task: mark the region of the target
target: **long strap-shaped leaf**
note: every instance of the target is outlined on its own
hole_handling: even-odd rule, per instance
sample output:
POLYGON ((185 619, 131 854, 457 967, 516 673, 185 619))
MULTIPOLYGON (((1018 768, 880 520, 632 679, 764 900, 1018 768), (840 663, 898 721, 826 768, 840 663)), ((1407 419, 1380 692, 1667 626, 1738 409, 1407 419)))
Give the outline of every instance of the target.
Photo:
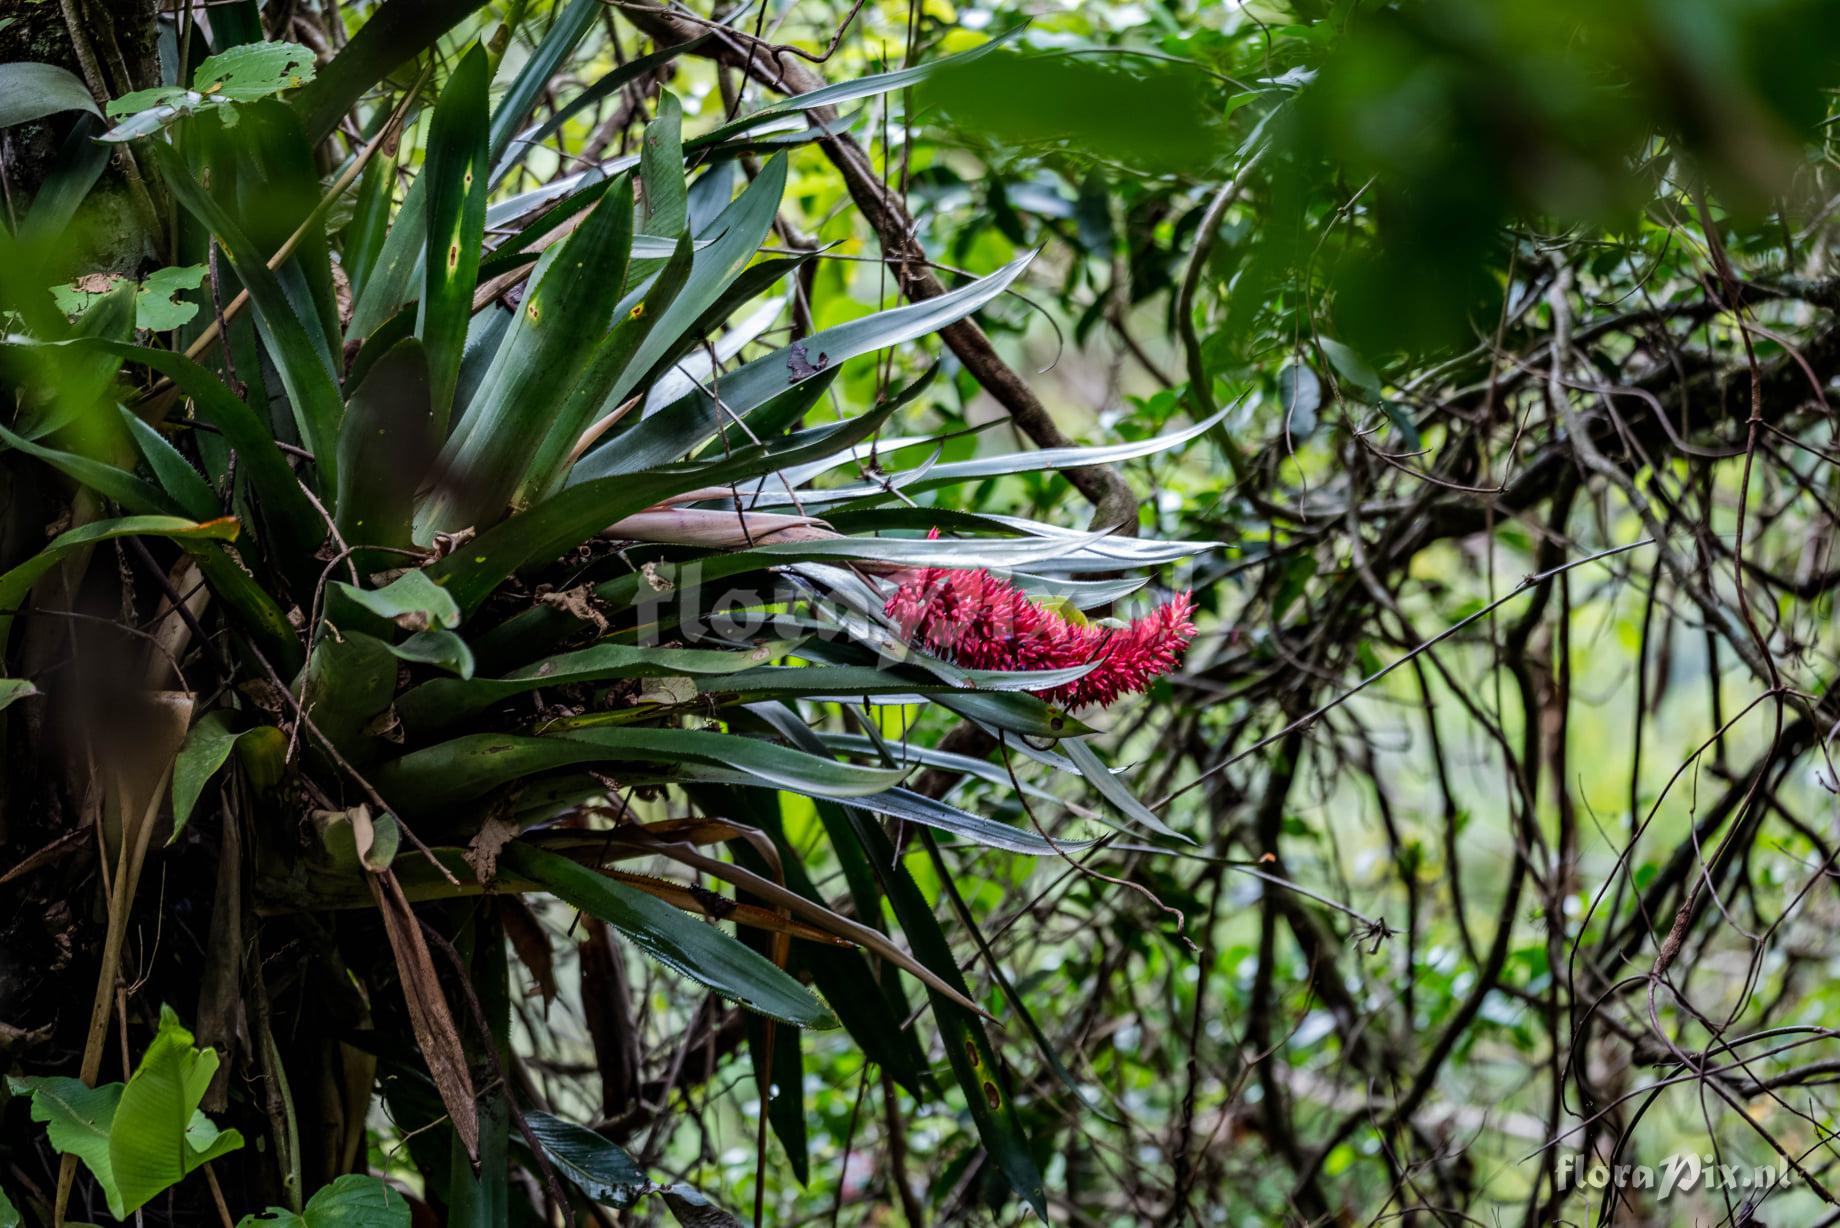
POLYGON ((1027 26, 1019 25, 977 47, 952 56, 888 72, 837 83, 780 100, 714 130, 701 139, 708 143, 728 140, 789 114, 872 97, 916 84, 943 68, 963 65, 977 60, 1018 37, 1027 26))
POLYGON ((419 308, 418 331, 427 352, 436 439, 445 438, 481 257, 487 190, 485 171, 487 153, 488 75, 485 51, 475 43, 461 59, 441 93, 432 117, 423 174, 430 184, 427 196, 428 254, 424 261, 424 286, 419 308))
POLYGON ((234 519, 226 518, 199 523, 177 517, 148 515, 93 522, 67 531, 54 539, 39 552, 0 576, 0 653, 4 652, 14 619, 36 581, 72 551, 102 541, 138 535, 162 536, 182 540, 234 541, 239 527, 234 519))
POLYGON ((735 449, 732 455, 707 463, 666 467, 639 474, 617 476, 573 486, 494 527, 429 569, 432 578, 450 589, 464 613, 475 609, 505 578, 533 562, 555 558, 609 524, 682 492, 744 479, 848 447, 875 432, 898 405, 895 401, 873 411, 798 439, 770 442, 735 449))
POLYGON ((799 1027, 831 1027, 836 1022, 811 995, 779 968, 715 926, 693 921, 674 908, 642 892, 610 880, 573 860, 514 841, 500 854, 500 865, 543 886, 563 901, 614 926, 655 960, 751 1010, 799 1027))
POLYGON ((285 389, 303 442, 313 452, 329 502, 336 502, 337 480, 335 449, 343 405, 336 382, 288 300, 277 278, 228 213, 195 182, 180 156, 166 143, 154 142, 153 146, 167 184, 177 200, 215 236, 249 294, 256 316, 285 389))
MULTIPOLYGON (((570 483, 581 483, 615 474, 636 472, 679 456, 714 435, 730 414, 745 414, 787 391, 789 382, 817 377, 802 376, 790 346, 751 362, 722 377, 719 389, 721 404, 701 390, 617 436, 617 444, 605 445, 587 454, 570 475, 570 483)), ((1008 288, 1032 260, 1032 254, 1021 257, 997 271, 939 297, 898 307, 821 331, 800 342, 809 364, 824 359, 827 369, 858 355, 907 342, 938 330, 980 309, 1008 288)))
POLYGON ((375 778, 379 788, 408 813, 424 813, 472 798, 506 782, 552 769, 594 762, 625 761, 671 764, 702 763, 741 771, 752 781, 828 797, 850 797, 881 793, 904 777, 903 770, 865 767, 747 737, 693 730, 612 728, 575 731, 568 735, 536 736, 482 733, 460 737, 404 756, 385 765, 375 778))
POLYGON ((465 410, 441 458, 441 481, 431 498, 417 511, 417 538, 427 541, 434 532, 451 531, 497 519, 522 483, 547 435, 556 406, 564 401, 589 363, 595 343, 604 336, 625 279, 632 235, 632 199, 617 187, 595 205, 587 220, 561 243, 545 251, 510 333, 502 342, 479 390, 465 410))
MULTIPOLYGON (((1014 1103, 1010 1081, 979 1018, 931 988, 927 992, 943 1037, 945 1051, 983 1144, 1014 1191, 1046 1221, 1044 1186, 1014 1103)), ((821 801, 817 810, 834 844, 857 842, 873 867, 914 955, 962 992, 968 991, 956 959, 927 901, 879 825, 865 811, 821 801)))
POLYGON ((756 664, 778 654, 765 648, 738 651, 650 648, 602 642, 580 650, 549 657, 513 671, 502 678, 434 679, 405 693, 397 702, 398 716, 409 729, 435 728, 456 721, 502 700, 537 689, 627 678, 671 675, 722 674, 756 664))

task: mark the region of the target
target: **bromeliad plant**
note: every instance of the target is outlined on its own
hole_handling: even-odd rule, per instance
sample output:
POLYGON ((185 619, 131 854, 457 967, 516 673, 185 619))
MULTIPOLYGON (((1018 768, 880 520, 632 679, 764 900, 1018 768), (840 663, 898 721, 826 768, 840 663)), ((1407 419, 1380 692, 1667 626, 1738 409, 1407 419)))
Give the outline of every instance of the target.
MULTIPOLYGON (((1074 701, 1107 701, 1172 667, 1193 631, 1185 598, 1129 628, 1079 614, 1128 595, 1143 579, 1117 577, 1200 549, 916 505, 912 497, 955 481, 1146 455, 1210 427, 1140 443, 880 470, 866 444, 930 394, 929 371, 866 408, 832 395, 848 359, 908 345, 992 302, 1022 273, 1026 258, 937 298, 885 310, 777 347, 764 341, 779 286, 818 254, 763 255, 787 193, 787 146, 827 135, 801 113, 905 86, 925 69, 887 73, 761 109, 691 139, 666 93, 638 152, 512 193, 522 154, 572 111, 527 130, 535 98, 599 8, 576 0, 490 108, 495 53, 477 44, 373 110, 324 190, 315 158, 338 116, 275 92, 299 79, 297 56, 270 90, 204 105, 198 90, 162 98, 118 129, 173 203, 177 253, 212 273, 170 346, 136 328, 138 287, 103 284, 72 322, 53 306, 30 249, 9 243, 7 370, 18 393, 0 429, 13 479, 69 495, 65 526, 0 577, 1 705, 30 716, 15 738, 65 729, 92 762, 118 754, 69 823, 96 825, 102 852, 102 954, 77 1077, 98 1080, 146 872, 205 854, 203 958, 161 991, 197 995, 199 1032, 240 1076, 197 1087, 206 1107, 270 1142, 219 1161, 230 1202, 313 1211, 312 1192, 362 1165, 374 1083, 448 1223, 506 1223, 514 1166, 534 1174, 550 1200, 622 1203, 659 1187, 615 1144, 644 1120, 643 1105, 609 1101, 599 1133, 544 1114, 512 1072, 506 957, 546 970, 549 941, 520 894, 552 895, 683 977, 748 1010, 748 1044, 791 1168, 805 1177, 799 1030, 840 1025, 894 1081, 922 1098, 940 1090, 898 973, 922 987, 967 1114, 1003 1182, 1042 1213, 1043 1185, 991 1026, 901 852, 923 850, 946 883, 955 844, 1054 856, 1086 845, 963 811, 913 786, 916 770, 978 762, 885 736, 876 705, 935 706, 1014 753, 1085 775, 1119 822, 1170 834, 1088 747, 1074 701), (87 595, 116 561, 126 606, 153 601, 153 621, 109 640, 110 659, 134 661, 99 693, 135 715, 127 735, 75 697, 87 595), (847 905, 826 900, 781 824, 785 796, 808 798, 851 889, 847 905), (407 125, 431 101, 421 164, 397 202, 407 125), (666 790, 690 803, 690 818, 644 804, 666 790), (302 1023, 286 1034, 271 1025, 282 1000, 302 1023)), ((667 50, 628 63, 583 93, 599 97, 670 59, 667 50)), ((583 957, 588 992, 611 993, 606 969, 583 957)), ((73 1152, 54 1195, 60 1217, 76 1178, 73 1152)), ((937 441, 882 439, 882 458, 937 441)))

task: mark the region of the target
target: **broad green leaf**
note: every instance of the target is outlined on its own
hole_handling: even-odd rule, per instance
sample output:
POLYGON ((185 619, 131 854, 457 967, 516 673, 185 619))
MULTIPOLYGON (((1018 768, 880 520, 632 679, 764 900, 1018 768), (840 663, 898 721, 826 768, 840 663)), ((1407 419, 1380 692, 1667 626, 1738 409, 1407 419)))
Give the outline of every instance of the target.
POLYGON ((108 102, 107 113, 112 118, 128 117, 101 139, 120 142, 147 136, 184 115, 211 108, 224 108, 225 123, 233 123, 235 113, 230 104, 254 101, 306 83, 315 76, 316 60, 310 49, 290 42, 261 42, 233 47, 200 63, 196 69, 191 87, 163 86, 133 92, 108 102))
MULTIPOLYGON (((683 288, 693 266, 693 245, 686 234, 653 280, 652 285, 638 305, 620 319, 596 347, 589 364, 562 406, 555 412, 513 501, 522 506, 553 493, 566 476, 569 458, 585 430, 596 422, 596 413, 611 414, 618 405, 610 400, 610 392, 634 369, 637 352, 683 288)), ((626 180, 617 181, 624 193, 626 180)))
POLYGON ((299 1214, 274 1206, 261 1216, 246 1216, 238 1222, 237 1228, 410 1228, 411 1214, 407 1201, 389 1184, 367 1174, 350 1173, 339 1177, 313 1194, 299 1214))
POLYGON ((543 736, 483 733, 464 736, 407 754, 383 766, 374 779, 380 789, 407 813, 424 813, 481 796, 496 786, 540 772, 581 764, 621 761, 674 765, 695 763, 742 772, 751 781, 826 797, 852 797, 878 793, 901 781, 903 770, 865 767, 747 737, 695 730, 614 727, 585 729, 543 736))
POLYGON ((641 147, 640 180, 643 190, 639 229, 646 233, 673 238, 685 232, 687 225, 687 194, 681 134, 682 105, 673 93, 665 91, 660 94, 655 118, 644 130, 641 147))
POLYGON ((424 570, 412 568, 381 589, 367 590, 337 581, 332 586, 350 600, 374 614, 412 632, 434 629, 451 629, 459 625, 461 612, 450 593, 435 583, 424 570))
POLYGON ((376 739, 370 735, 371 724, 388 709, 396 684, 398 668, 395 656, 384 642, 360 631, 342 629, 339 634, 323 633, 314 645, 300 694, 301 705, 312 712, 315 726, 344 756, 355 761, 367 761, 376 739))
POLYGON ((46 1124, 49 1141, 60 1154, 76 1155, 96 1180, 116 1218, 123 1219, 128 1215, 114 1178, 110 1150, 110 1132, 125 1085, 117 1082, 91 1089, 75 1078, 54 1076, 9 1079, 14 1094, 32 1096, 31 1120, 46 1124))
POLYGON ((1377 404, 1381 398, 1381 384, 1378 376, 1364 358, 1356 350, 1333 338, 1319 338, 1319 344, 1338 374, 1366 400, 1377 404))
POLYGON ((414 560, 401 552, 413 547, 411 536, 416 491, 438 452, 440 433, 432 408, 430 375, 424 344, 409 336, 389 347, 365 372, 350 396, 339 437, 339 468, 346 480, 335 513, 340 534, 348 545, 387 547, 381 550, 358 550, 353 558, 361 574, 394 569, 414 560))
POLYGON ((4 652, 16 611, 24 606, 31 589, 37 580, 71 552, 107 540, 138 535, 160 536, 182 541, 233 541, 239 527, 233 518, 222 518, 200 523, 176 517, 145 515, 98 521, 69 530, 54 539, 38 553, 0 576, 0 652, 4 652))
POLYGON ((83 110, 97 115, 101 114, 92 95, 81 79, 67 69, 51 64, 36 62, 13 62, 0 65, 0 128, 9 127, 68 110, 83 110))
POLYGON ((814 997, 782 970, 714 925, 696 921, 652 896, 609 879, 561 855, 515 840, 500 853, 500 865, 537 883, 568 904, 613 926, 653 959, 743 1006, 796 1027, 835 1027, 835 1021, 814 997))
POLYGON ((525 1117, 531 1132, 556 1169, 595 1202, 616 1207, 628 1206, 651 1185, 643 1171, 627 1151, 592 1130, 547 1113, 535 1110, 526 1112, 525 1117))
POLYGON ((195 1049, 192 1037, 169 1007, 162 1007, 159 1030, 122 1092, 109 1133, 109 1158, 125 1212, 133 1211, 208 1161, 240 1148, 244 1142, 236 1130, 219 1131, 198 1109, 219 1062, 215 1051, 195 1049))
POLYGON ((436 629, 419 632, 398 643, 386 645, 397 658, 413 663, 432 665, 458 675, 461 680, 471 679, 475 669, 475 660, 469 647, 463 639, 452 631, 436 629))
POLYGON ((418 332, 427 351, 435 439, 445 438, 480 263, 487 191, 486 172, 489 79, 484 49, 475 43, 462 57, 442 91, 433 114, 423 172, 428 183, 424 287, 418 310, 418 332))
POLYGON ((22 1220, 17 1209, 3 1189, 0 1189, 0 1228, 21 1228, 22 1220))
POLYGON ((19 700, 36 696, 41 693, 30 681, 8 678, 0 678, 0 711, 19 700))
MULTIPOLYGON (((203 265, 163 267, 149 274, 139 285, 135 299, 135 328, 167 332, 190 321, 197 314, 198 304, 178 301, 175 296, 186 291, 197 290, 202 284, 207 269, 203 265)), ((52 295, 60 310, 71 316, 81 312, 98 297, 127 279, 117 274, 94 274, 52 287, 52 295)))
POLYGON ((268 727, 237 731, 231 728, 232 715, 221 709, 206 714, 194 724, 174 761, 171 776, 173 830, 168 844, 176 841, 186 826, 206 784, 224 765, 241 737, 268 727))
POLYGON ((527 476, 545 438, 556 406, 565 401, 605 332, 621 293, 631 242, 631 200, 618 187, 598 202, 585 221, 560 243, 544 251, 512 327, 441 455, 437 487, 416 514, 416 538, 426 543, 436 533, 497 523, 527 476))
POLYGON ((323 497, 335 504, 338 490, 335 450, 343 404, 329 368, 273 272, 266 267, 267 253, 255 251, 246 236, 219 204, 200 188, 177 153, 162 142, 152 146, 168 185, 177 200, 213 234, 247 290, 267 347, 285 387, 302 441, 314 457, 322 478, 323 497))

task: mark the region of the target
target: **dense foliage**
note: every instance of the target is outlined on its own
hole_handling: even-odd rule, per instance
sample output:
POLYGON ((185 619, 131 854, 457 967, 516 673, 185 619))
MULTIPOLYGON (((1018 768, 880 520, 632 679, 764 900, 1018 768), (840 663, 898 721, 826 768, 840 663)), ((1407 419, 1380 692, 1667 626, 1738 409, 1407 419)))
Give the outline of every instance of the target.
POLYGON ((1826 0, 1628 2, 814 3, 707 11, 640 0, 127 3, 63 0, 0 15, 0 744, 0 1226, 116 1221, 285 1225, 869 1223, 1835 1223, 1835 866, 1835 431, 1838 6, 1826 0))

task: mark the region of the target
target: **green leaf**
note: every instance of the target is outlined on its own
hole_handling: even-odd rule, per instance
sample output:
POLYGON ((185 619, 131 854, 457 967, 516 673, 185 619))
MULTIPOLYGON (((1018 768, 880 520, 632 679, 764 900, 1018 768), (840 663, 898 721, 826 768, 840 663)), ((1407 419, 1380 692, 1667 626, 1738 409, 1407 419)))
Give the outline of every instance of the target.
MULTIPOLYGON (((767 237, 783 197, 788 171, 788 159, 782 154, 770 160, 743 193, 711 224, 718 237, 695 253, 692 267, 680 292, 675 294, 636 352, 623 378, 615 382, 603 403, 601 413, 608 412, 634 390, 640 377, 653 369, 705 313, 731 287, 767 237)), ((737 414, 747 409, 727 399, 727 375, 721 380, 724 399, 737 414)), ((783 375, 779 388, 786 387, 783 375)))
MULTIPOLYGON (((192 87, 162 86, 133 92, 108 102, 107 113, 111 118, 129 117, 100 139, 112 141, 125 141, 147 136, 181 117, 202 110, 258 100, 313 80, 317 60, 308 48, 289 42, 260 42, 236 46, 203 61, 194 73, 192 87)), ((234 122, 234 110, 225 110, 225 123, 234 122)))
POLYGON ((1094 845, 1092 840, 1058 837, 1051 843, 1031 828, 1013 827, 997 820, 969 813, 947 803, 907 789, 895 788, 884 793, 863 797, 854 803, 861 808, 950 833, 977 845, 1033 856, 1054 856, 1066 851, 1081 851, 1094 845))
MULTIPOLYGON (((200 288, 206 271, 204 265, 161 268, 151 273, 140 285, 135 298, 135 328, 156 331, 168 331, 189 322, 197 313, 198 303, 176 301, 175 294, 200 288)), ((53 286, 50 291, 59 309, 69 315, 76 315, 126 279, 117 274, 97 275, 53 286)))
POLYGON ((58 343, 76 349, 92 349, 144 365, 168 376, 190 397, 196 414, 223 434, 225 441, 236 450, 240 472, 247 474, 262 503, 262 520, 269 544, 284 561, 299 565, 290 575, 310 592, 322 566, 313 558, 326 536, 326 527, 318 512, 307 499, 291 466, 254 410, 236 396, 209 370, 178 353, 96 339, 58 343))
POLYGON ((335 447, 344 405, 331 372, 275 274, 265 265, 269 253, 258 252, 225 210, 195 182, 180 156, 163 142, 152 146, 168 185, 178 202, 212 233, 247 291, 268 351, 280 375, 303 443, 314 456, 328 500, 336 503, 337 483, 335 447))
POLYGON ((452 595, 434 582, 425 570, 411 569, 381 589, 365 590, 337 581, 332 586, 344 596, 370 612, 412 632, 434 629, 450 629, 460 625, 461 612, 452 595))
MULTIPOLYGON (((944 1048, 980 1138, 1013 1190, 1046 1221, 1043 1183, 1016 1110, 1010 1083, 979 1017, 929 986, 927 992, 942 1034, 944 1048)), ((931 907, 880 826, 858 809, 819 802, 819 814, 834 843, 858 840, 883 887, 915 957, 960 993, 970 994, 964 977, 931 907)))
POLYGON ((167 844, 175 842, 186 826, 206 784, 223 767, 242 736, 266 727, 235 732, 231 727, 231 714, 221 709, 208 713, 193 725, 174 761, 171 779, 173 830, 167 844))
POLYGON ((0 711, 19 700, 36 696, 41 694, 31 682, 19 679, 0 678, 0 711))
MULTIPOLYGON (((914 1029, 903 1025, 910 1013, 896 978, 879 979, 864 950, 799 942, 792 947, 794 970, 809 970, 813 982, 866 1057, 887 1069, 898 1083, 918 1098, 930 1081, 914 1029)), ((749 841, 736 841, 729 847, 738 864, 769 877, 782 874, 787 888, 827 908, 830 904, 811 879, 783 827, 779 793, 767 789, 697 786, 688 791, 700 811, 743 821, 766 832, 779 852, 779 866, 772 866, 749 841)), ((878 896, 856 900, 858 915, 879 929, 882 910, 878 896)), ((847 873, 857 870, 873 892, 873 877, 866 864, 853 864, 847 873)), ((839 860, 861 862, 861 850, 852 847, 839 852, 839 860)), ((782 1096, 790 1083, 780 1079, 782 1096)))
POLYGON ((359 761, 369 759, 374 740, 368 733, 372 722, 387 710, 395 690, 398 670, 394 655, 383 641, 362 632, 346 629, 337 635, 323 633, 314 645, 300 696, 302 705, 312 712, 315 725, 346 757, 359 761))
POLYGON ((22 1220, 17 1209, 3 1189, 0 1189, 0 1228, 21 1228, 22 1220))
POLYGON ((215 1051, 195 1049, 192 1036, 169 1007, 163 1007, 158 1032, 123 1090, 109 1132, 110 1161, 125 1213, 133 1211, 208 1161, 240 1148, 244 1142, 236 1130, 220 1131, 200 1113, 198 1107, 219 1063, 215 1051))
POLYGON ((424 287, 418 310, 418 333, 427 349, 435 439, 445 438, 481 257, 487 190, 488 71, 484 49, 475 43, 459 61, 437 101, 430 128, 423 174, 428 183, 424 287))
MULTIPOLYGON (((564 404, 555 414, 513 500, 524 506, 553 493, 564 478, 569 458, 584 431, 596 421, 595 414, 613 412, 612 390, 628 379, 637 352, 683 288, 693 266, 694 248, 686 234, 654 279, 645 296, 633 310, 620 318, 595 350, 590 362, 564 404)), ((624 195, 626 179, 617 180, 624 195)))
POLYGON ((637 1163, 627 1151, 594 1131, 545 1112, 533 1110, 526 1112, 525 1117, 531 1132, 556 1169, 595 1202, 616 1207, 628 1206, 649 1187, 650 1183, 637 1163))
POLYGON ((501 852, 500 865, 537 883, 563 901, 612 925, 653 959, 743 1006, 796 1027, 835 1027, 835 1022, 814 997, 782 970, 716 926, 693 920, 656 898, 609 879, 565 857, 514 841, 501 852))
POLYGON ((699 1190, 687 1183, 677 1183, 659 1192, 681 1228, 744 1228, 741 1220, 714 1202, 699 1190))
MULTIPOLYGON (((721 406, 701 389, 588 453, 570 474, 570 485, 579 485, 595 479, 647 469, 686 453, 711 437, 730 416, 746 414, 789 391, 789 383, 796 375, 789 346, 723 375, 720 386, 721 406)), ((798 384, 816 382, 849 358, 923 337, 973 313, 1007 289, 1028 265, 1033 255, 1026 255, 991 274, 938 297, 881 312, 815 333, 801 343, 813 362, 822 355, 827 361, 824 372, 797 380, 798 384)))
POLYGON ((475 669, 475 660, 469 647, 461 637, 451 631, 438 629, 418 632, 400 643, 387 645, 390 651, 399 659, 413 663, 432 665, 458 675, 463 680, 471 679, 475 669))
POLYGON ((565 401, 607 329, 621 294, 631 243, 631 202, 628 194, 617 188, 602 198, 569 237, 543 253, 511 330, 501 344, 471 404, 467 406, 441 456, 439 485, 417 511, 416 538, 426 543, 435 533, 497 523, 524 481, 544 441, 556 406, 565 401))
POLYGON ((467 681, 436 679, 408 691, 398 703, 399 715, 407 726, 417 729, 435 728, 463 718, 502 700, 537 689, 629 678, 684 674, 720 674, 761 663, 778 654, 776 650, 764 647, 743 651, 647 648, 602 642, 581 650, 545 658, 498 678, 477 678, 467 681))
POLYGON ((79 110, 101 115, 93 97, 80 78, 65 68, 38 62, 14 62, 0 65, 0 128, 10 127, 64 111, 79 110))
POLYGON ((177 517, 148 515, 98 521, 69 530, 58 536, 38 553, 0 576, 0 652, 4 652, 16 611, 23 607, 35 582, 71 552, 102 541, 137 535, 161 536, 183 541, 229 541, 235 539, 239 527, 234 519, 225 518, 199 523, 177 517))
POLYGON ((314 1193, 300 1214, 272 1207, 262 1216, 246 1216, 238 1222, 238 1228, 410 1228, 411 1214, 408 1203, 391 1185, 366 1174, 351 1173, 341 1176, 314 1193))
POLYGON ((549 90, 558 67, 603 11, 598 0, 571 0, 550 22, 542 41, 525 61, 511 85, 503 94, 493 114, 490 132, 490 156, 495 166, 504 158, 514 138, 540 100, 549 90))
POLYGON ((620 761, 681 765, 698 763, 745 774, 747 783, 764 783, 818 796, 853 797, 879 793, 899 782, 905 774, 903 770, 866 767, 741 736, 694 730, 613 727, 585 729, 544 736, 485 733, 464 736, 404 755, 381 768, 375 778, 377 786, 403 810, 412 814, 481 797, 487 790, 524 776, 579 764, 620 761))
POLYGON ((90 1090, 77 1080, 59 1077, 11 1079, 15 1093, 32 1095, 32 1119, 47 1124, 50 1142, 60 1153, 76 1155, 96 1178, 116 1219, 123 1219, 207 1161, 241 1148, 243 1140, 236 1130, 221 1131, 197 1109, 219 1062, 214 1052, 194 1049, 192 1037, 169 1007, 163 1007, 158 1031, 127 1084, 114 1083, 90 1090))
POLYGON ((1025 27, 1020 25, 971 50, 907 68, 833 84, 767 105, 749 115, 717 128, 693 143, 693 147, 717 143, 754 130, 773 120, 798 112, 872 97, 916 84, 944 68, 972 63, 1017 38, 1025 27))
POLYGON ((793 438, 737 447, 728 456, 705 463, 665 467, 640 475, 619 476, 574 485, 486 532, 430 568, 432 576, 452 592, 464 611, 477 607, 507 576, 532 562, 553 559, 616 520, 639 511, 663 499, 705 486, 726 484, 846 448, 876 431, 898 404, 891 402, 857 418, 793 438))
POLYGON ((1338 374, 1360 393, 1364 399, 1377 404, 1381 399, 1381 384, 1378 376, 1364 358, 1352 348, 1341 342, 1331 338, 1318 338, 1321 348, 1338 374))
POLYGON ((656 116, 644 130, 641 149, 640 178, 643 189, 643 205, 639 229, 646 233, 666 237, 675 237, 685 232, 687 225, 687 194, 681 134, 682 106, 674 94, 666 91, 659 96, 656 116))
POLYGON ((1060 747, 1079 770, 1081 775, 1114 807, 1128 819, 1161 835, 1190 844, 1194 841, 1169 827, 1134 795, 1099 759, 1096 753, 1082 739, 1070 738, 1061 742, 1060 747))
POLYGON ((682 43, 666 46, 618 65, 551 115, 540 125, 526 131, 512 140, 493 170, 492 183, 500 182, 514 160, 520 158, 529 147, 540 145, 583 109, 592 106, 630 82, 636 80, 677 57, 694 53, 714 36, 706 33, 682 43))
POLYGON ((220 513, 219 500, 207 481, 161 432, 122 406, 120 416, 166 495, 186 514, 200 520, 209 519, 220 513))
POLYGON ((75 1078, 55 1076, 8 1079, 14 1094, 32 1096, 31 1120, 46 1124, 49 1142, 61 1154, 77 1156, 96 1180, 117 1220, 127 1216, 113 1175, 109 1133, 125 1086, 118 1082, 91 1089, 75 1078))
POLYGON ((353 558, 361 573, 393 569, 411 560, 400 552, 413 546, 411 535, 416 491, 438 452, 440 434, 432 407, 431 378, 424 344, 410 336, 389 347, 366 371, 351 394, 339 435, 339 469, 345 480, 335 514, 341 536, 350 546, 388 546, 389 550, 358 550, 353 558))
POLYGON ((342 263, 350 283, 354 301, 362 299, 390 227, 396 172, 396 160, 380 150, 365 167, 359 182, 351 218, 344 231, 342 263))
POLYGON ((133 473, 92 457, 36 444, 0 426, 0 442, 45 462, 127 510, 139 514, 170 514, 182 510, 160 490, 133 473))

